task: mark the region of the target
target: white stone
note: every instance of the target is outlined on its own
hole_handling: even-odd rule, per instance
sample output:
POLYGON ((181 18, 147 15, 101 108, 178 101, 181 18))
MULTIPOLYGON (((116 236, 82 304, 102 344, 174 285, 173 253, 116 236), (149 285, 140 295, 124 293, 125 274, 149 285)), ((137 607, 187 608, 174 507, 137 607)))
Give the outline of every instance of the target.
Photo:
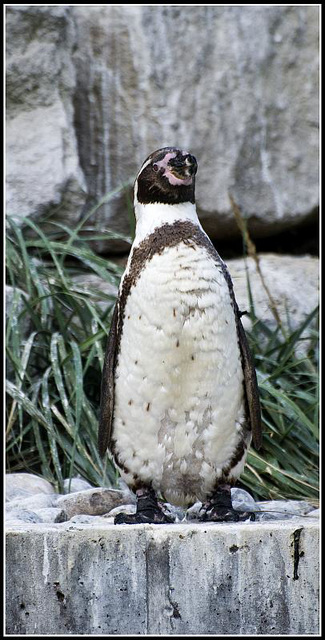
POLYGON ((103 517, 101 516, 78 514, 69 519, 69 524, 88 524, 92 525, 96 524, 104 522, 103 521, 103 517))
POLYGON ((104 516, 105 518, 114 517, 120 513, 133 514, 136 512, 136 505, 132 504, 123 504, 112 509, 104 516))
POLYGON ((45 479, 33 474, 27 473, 10 473, 6 474, 5 485, 6 497, 6 501, 21 497, 22 498, 36 495, 41 493, 46 494, 54 494, 55 490, 51 484, 45 479))
POLYGON ((308 513, 308 517, 316 518, 320 518, 321 512, 322 511, 318 508, 319 509, 315 509, 309 512, 308 513))
POLYGON ((250 511, 259 510, 254 499, 248 492, 243 489, 239 488, 232 488, 231 493, 232 505, 235 510, 244 511, 250 511))
POLYGON ((30 509, 16 507, 16 508, 6 511, 5 519, 5 523, 7 527, 17 523, 42 523, 42 518, 38 514, 30 509))

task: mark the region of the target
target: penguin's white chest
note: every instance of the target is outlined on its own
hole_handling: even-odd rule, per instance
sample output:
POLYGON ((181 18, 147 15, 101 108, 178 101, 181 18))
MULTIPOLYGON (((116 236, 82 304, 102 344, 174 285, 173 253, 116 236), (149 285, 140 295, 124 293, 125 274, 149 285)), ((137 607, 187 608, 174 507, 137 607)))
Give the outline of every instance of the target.
POLYGON ((148 261, 130 292, 126 302, 120 346, 115 373, 115 403, 113 436, 119 461, 130 473, 125 475, 127 481, 136 475, 144 482, 149 482, 171 502, 180 504, 203 498, 211 489, 230 459, 240 439, 244 421, 243 374, 237 337, 235 319, 227 284, 221 270, 204 247, 194 246, 182 242, 174 247, 168 247, 148 261))

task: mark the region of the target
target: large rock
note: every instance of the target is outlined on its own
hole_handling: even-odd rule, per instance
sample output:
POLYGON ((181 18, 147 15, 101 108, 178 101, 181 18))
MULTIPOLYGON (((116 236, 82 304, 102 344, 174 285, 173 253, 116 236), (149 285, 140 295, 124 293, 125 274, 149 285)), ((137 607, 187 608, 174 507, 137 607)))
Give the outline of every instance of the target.
MULTIPOLYGON (((302 5, 215 6, 121 5, 69 6, 27 6, 8 7, 7 31, 8 51, 8 212, 17 215, 48 211, 73 226, 79 218, 83 201, 83 174, 87 184, 87 210, 122 183, 132 180, 145 157, 156 148, 166 145, 178 145, 191 151, 198 158, 197 203, 203 224, 212 238, 226 238, 238 233, 229 198, 231 194, 249 221, 251 234, 262 237, 301 224, 315 217, 318 204, 318 7, 302 5)), ((101 232, 108 227, 119 232, 129 232, 128 196, 124 192, 98 208, 89 222, 101 232)), ((97 240, 95 248, 102 253, 113 246, 107 240, 97 240)), ((120 249, 127 246, 119 243, 115 247, 120 249)))
MULTIPOLYGON (((243 311, 250 311, 250 306, 247 279, 249 279, 256 317, 274 329, 277 323, 265 285, 270 293, 282 324, 285 330, 289 329, 294 330, 298 328, 319 303, 319 259, 307 255, 299 256, 269 254, 258 254, 259 265, 264 284, 258 271, 255 260, 250 256, 245 260, 241 258, 227 260, 226 262, 232 277, 236 297, 239 307, 243 311)), ((242 321, 245 328, 251 328, 251 323, 247 316, 243 316, 242 321)))
MULTIPOLYGON (((86 175, 91 201, 95 201, 129 177, 134 177, 143 160, 153 150, 165 145, 179 145, 195 154, 198 160, 197 200, 202 222, 213 239, 238 234, 228 194, 232 195, 249 221, 251 232, 256 236, 267 235, 307 220, 314 215, 318 202, 318 131, 317 83, 318 79, 318 7, 244 6, 105 6, 89 7, 75 6, 73 10, 80 45, 76 51, 77 83, 76 118, 82 166, 86 175)), ((108 222, 115 230, 128 229, 125 197, 101 207, 96 213, 98 229, 108 222)), ((103 242, 98 250, 106 249, 103 242)))
POLYGON ((59 497, 57 501, 56 506, 63 509, 68 519, 80 514, 91 515, 101 515, 111 511, 112 508, 121 504, 127 504, 135 500, 135 496, 128 490, 123 491, 115 489, 101 488, 94 488, 83 490, 59 497))
POLYGON ((7 212, 19 222, 22 216, 32 216, 38 220, 52 215, 70 226, 74 225, 85 199, 86 184, 80 166, 74 126, 73 98, 75 87, 75 71, 72 61, 72 53, 75 43, 74 25, 68 8, 57 6, 35 6, 24 5, 7 7, 7 127, 6 131, 7 153, 7 212))

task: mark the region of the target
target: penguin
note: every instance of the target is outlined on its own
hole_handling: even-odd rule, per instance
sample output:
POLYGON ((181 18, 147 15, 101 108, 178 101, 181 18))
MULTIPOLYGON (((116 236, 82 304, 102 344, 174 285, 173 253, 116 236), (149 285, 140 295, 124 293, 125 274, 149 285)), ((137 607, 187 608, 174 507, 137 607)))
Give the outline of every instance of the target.
POLYGON ((136 512, 132 514, 119 513, 115 518, 115 524, 168 523, 174 520, 164 503, 188 507, 201 500, 200 520, 217 522, 245 520, 253 514, 237 512, 232 506, 231 489, 243 470, 251 440, 257 450, 261 444, 261 416, 256 374, 228 269, 200 224, 195 203, 196 158, 190 153, 174 147, 164 147, 150 154, 142 165, 134 183, 135 236, 121 281, 110 327, 102 376, 98 440, 99 454, 103 456, 108 448, 122 477, 136 495, 136 512))

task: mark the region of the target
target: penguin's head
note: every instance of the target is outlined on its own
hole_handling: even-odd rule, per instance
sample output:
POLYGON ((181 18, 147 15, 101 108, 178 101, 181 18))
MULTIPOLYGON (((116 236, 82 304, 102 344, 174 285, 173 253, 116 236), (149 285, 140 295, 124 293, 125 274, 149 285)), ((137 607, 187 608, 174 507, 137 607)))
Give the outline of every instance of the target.
POLYGON ((187 152, 174 147, 165 147, 150 154, 143 164, 137 176, 135 183, 135 197, 138 202, 144 204, 155 203, 176 204, 186 202, 195 203, 195 175, 197 171, 197 162, 194 156, 187 152))

